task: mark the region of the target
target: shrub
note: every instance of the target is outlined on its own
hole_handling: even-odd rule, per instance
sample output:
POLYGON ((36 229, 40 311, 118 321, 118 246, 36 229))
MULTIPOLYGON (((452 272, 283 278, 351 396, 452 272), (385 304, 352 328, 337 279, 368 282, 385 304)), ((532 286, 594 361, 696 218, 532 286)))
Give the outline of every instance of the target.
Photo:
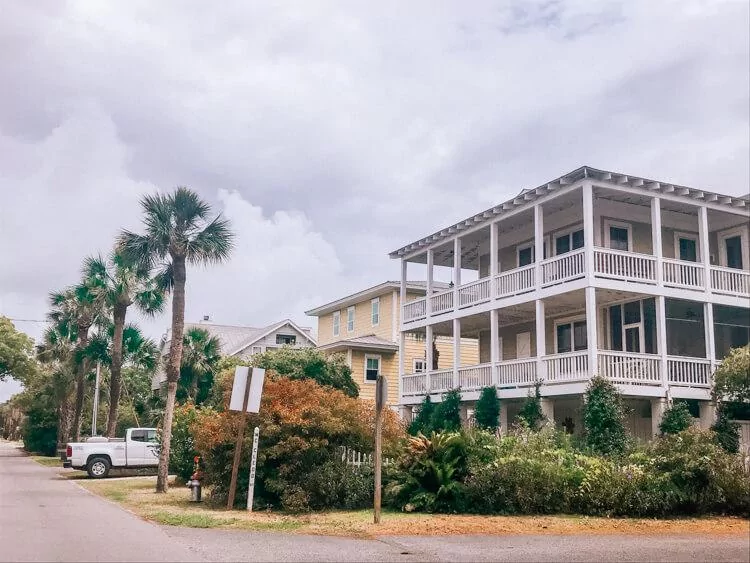
POLYGON ((538 430, 548 421, 542 411, 540 390, 541 382, 538 381, 535 386, 534 395, 529 394, 523 403, 516 418, 516 422, 533 430, 538 430))
POLYGON ((426 395, 420 405, 417 414, 409 425, 408 433, 412 435, 416 435, 420 433, 425 434, 429 434, 432 430, 432 421, 435 411, 435 405, 431 400, 430 396, 426 395))
POLYGON ((660 424, 659 429, 662 434, 676 434, 690 428, 693 422, 693 418, 686 403, 682 402, 673 402, 665 411, 660 424))
POLYGON ((461 398, 460 389, 452 389, 445 393, 442 398, 442 402, 437 405, 434 411, 431 422, 431 431, 440 432, 444 431, 453 432, 460 430, 461 426, 460 408, 461 398))
POLYGON ((735 454, 739 451, 740 441, 740 434, 739 425, 732 421, 724 402, 718 404, 717 413, 717 418, 711 428, 715 435, 715 439, 718 445, 723 448, 726 452, 735 454))
POLYGON ((495 386, 484 387, 476 404, 474 416, 477 427, 483 429, 494 432, 498 429, 499 424, 500 406, 500 400, 497 395, 497 390, 495 386))
POLYGON ((604 378, 596 376, 590 382, 585 394, 583 410, 583 419, 586 435, 587 445, 595 452, 605 455, 620 454, 624 451, 627 441, 626 431, 624 425, 624 412, 620 394, 612 383, 604 378))
POLYGON ((714 387, 713 391, 715 398, 719 401, 750 403, 750 344, 746 346, 732 349, 714 373, 714 387))
POLYGON ((185 482, 190 479, 194 468, 194 458, 199 455, 194 446, 194 440, 192 427, 197 419, 197 412, 195 406, 191 403, 175 407, 172 428, 172 438, 170 452, 169 470, 176 474, 178 478, 185 482))
POLYGON ((346 509, 360 509, 370 507, 373 501, 374 493, 374 476, 373 467, 369 465, 363 465, 358 467, 347 465, 339 459, 332 459, 308 474, 308 480, 305 487, 308 508, 314 510, 320 510, 331 507, 346 509))
POLYGON ((56 413, 42 401, 32 401, 26 411, 26 417, 22 425, 22 437, 25 450, 43 455, 51 456, 56 455, 58 422, 56 413))

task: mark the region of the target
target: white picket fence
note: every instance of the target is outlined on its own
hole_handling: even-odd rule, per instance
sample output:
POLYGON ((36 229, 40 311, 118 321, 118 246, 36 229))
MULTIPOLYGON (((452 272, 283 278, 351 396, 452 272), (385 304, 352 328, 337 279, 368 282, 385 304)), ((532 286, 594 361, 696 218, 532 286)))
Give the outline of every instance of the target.
MULTIPOLYGON (((341 455, 341 460, 348 465, 358 467, 365 465, 373 465, 374 455, 373 453, 365 453, 342 446, 340 447, 341 455)), ((393 458, 387 458, 385 457, 382 459, 383 465, 389 465, 395 461, 393 458)))

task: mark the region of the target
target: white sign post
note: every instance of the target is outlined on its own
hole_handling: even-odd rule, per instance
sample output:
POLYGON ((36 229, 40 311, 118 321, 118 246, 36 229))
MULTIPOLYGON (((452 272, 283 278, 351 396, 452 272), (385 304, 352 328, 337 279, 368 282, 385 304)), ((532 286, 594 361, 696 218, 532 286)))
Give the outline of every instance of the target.
POLYGON ((255 426, 250 469, 248 490, 247 509, 251 513, 253 509, 254 489, 256 471, 257 456, 259 437, 259 428, 255 426))

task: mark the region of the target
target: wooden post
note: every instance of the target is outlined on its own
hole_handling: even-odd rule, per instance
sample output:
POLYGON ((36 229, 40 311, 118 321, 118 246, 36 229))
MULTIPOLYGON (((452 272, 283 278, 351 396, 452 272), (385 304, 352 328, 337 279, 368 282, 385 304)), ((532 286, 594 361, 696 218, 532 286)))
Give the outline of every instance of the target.
POLYGON ((376 402, 375 425, 374 485, 374 523, 379 524, 381 519, 382 477, 382 411, 386 402, 385 389, 386 381, 381 374, 376 379, 376 402))
POLYGON ((234 456, 227 505, 227 510, 232 510, 233 508, 236 491, 238 473, 241 456, 241 451, 246 423, 246 414, 249 397, 252 368, 248 372, 243 400, 242 412, 240 413, 241 421, 235 446, 234 456))

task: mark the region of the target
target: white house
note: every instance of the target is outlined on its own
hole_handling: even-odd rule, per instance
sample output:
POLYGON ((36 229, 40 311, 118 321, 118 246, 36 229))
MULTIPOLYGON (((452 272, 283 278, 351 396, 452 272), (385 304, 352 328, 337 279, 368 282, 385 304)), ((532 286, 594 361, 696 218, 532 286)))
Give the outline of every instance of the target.
MULTIPOLYGON (((584 166, 538 187, 524 190, 516 197, 392 252, 390 256, 401 260, 401 350, 409 333, 420 333, 427 344, 436 336, 452 336, 454 342, 452 367, 413 374, 408 365, 400 364, 400 405, 406 417, 428 392, 437 401, 446 389, 460 387, 467 411, 484 386, 496 385, 503 405, 500 423, 506 427, 537 380, 542 380, 543 405, 549 419, 577 433, 582 426, 580 414, 581 398, 592 375, 599 374, 615 381, 631 408, 629 424, 634 434, 646 438, 655 433, 669 398, 686 398, 703 425, 709 425, 715 414, 710 398, 712 372, 731 347, 745 345, 750 339, 750 252, 748 227, 750 200, 584 166), (409 266, 426 273, 428 288, 426 296, 407 301, 405 285, 409 266), (480 363, 471 365, 461 356, 460 338, 469 336, 480 339, 480 363), (454 282, 452 288, 436 291, 435 279, 454 282)), ((432 366, 432 346, 426 346, 427 366, 432 366)))

